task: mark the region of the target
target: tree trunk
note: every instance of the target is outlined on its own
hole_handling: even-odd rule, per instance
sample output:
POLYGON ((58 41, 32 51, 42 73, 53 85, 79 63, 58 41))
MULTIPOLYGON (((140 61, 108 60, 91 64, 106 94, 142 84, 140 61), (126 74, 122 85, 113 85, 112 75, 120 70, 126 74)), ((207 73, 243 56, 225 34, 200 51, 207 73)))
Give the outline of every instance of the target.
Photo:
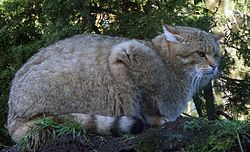
POLYGON ((214 98, 212 89, 212 85, 211 80, 208 85, 204 88, 204 96, 206 103, 205 101, 205 106, 207 114, 208 119, 211 120, 215 120, 216 118, 215 111, 214 98))
POLYGON ((204 116, 202 110, 202 101, 199 96, 198 93, 193 96, 193 101, 195 105, 197 112, 198 113, 199 117, 203 117, 204 116))

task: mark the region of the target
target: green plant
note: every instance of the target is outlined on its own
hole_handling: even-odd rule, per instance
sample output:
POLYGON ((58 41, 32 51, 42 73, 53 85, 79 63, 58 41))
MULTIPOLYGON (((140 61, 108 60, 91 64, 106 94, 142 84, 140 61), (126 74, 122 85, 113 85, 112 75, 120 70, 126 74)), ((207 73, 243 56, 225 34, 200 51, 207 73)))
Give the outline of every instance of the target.
POLYGON ((148 152, 157 151, 155 150, 159 148, 160 146, 161 148, 162 143, 162 140, 159 138, 155 136, 157 135, 151 134, 153 135, 149 135, 142 138, 139 145, 139 149, 144 152, 148 152))
POLYGON ((187 130, 201 130, 202 126, 201 127, 200 121, 203 119, 200 119, 196 118, 198 119, 194 119, 191 121, 187 121, 184 125, 184 129, 187 130))
POLYGON ((237 148, 242 152, 244 151, 243 144, 243 142, 245 146, 249 141, 249 133, 248 128, 250 127, 250 123, 247 121, 227 120, 220 120, 210 121, 204 120, 206 119, 200 120, 195 119, 191 121, 184 124, 184 128, 195 132, 199 131, 203 134, 199 137, 193 139, 192 143, 187 146, 185 150, 188 151, 207 151, 211 152, 222 151, 232 151, 233 148, 237 148), (197 141, 201 142, 199 143, 201 144, 197 144, 197 141))
POLYGON ((181 142, 183 138, 183 135, 181 134, 178 134, 171 136, 169 139, 170 142, 177 140, 177 141, 181 142))
POLYGON ((129 134, 124 134, 122 137, 125 143, 127 141, 135 138, 135 135, 129 134))
POLYGON ((47 140, 54 140, 60 137, 65 134, 71 134, 75 138, 79 137, 83 137, 90 146, 94 146, 93 145, 87 134, 87 133, 81 124, 76 123, 74 120, 70 119, 63 119, 64 123, 59 123, 49 118, 45 117, 42 119, 37 120, 37 122, 31 129, 23 138, 23 140, 19 143, 20 149, 20 150, 29 149, 35 151, 41 147, 47 140))

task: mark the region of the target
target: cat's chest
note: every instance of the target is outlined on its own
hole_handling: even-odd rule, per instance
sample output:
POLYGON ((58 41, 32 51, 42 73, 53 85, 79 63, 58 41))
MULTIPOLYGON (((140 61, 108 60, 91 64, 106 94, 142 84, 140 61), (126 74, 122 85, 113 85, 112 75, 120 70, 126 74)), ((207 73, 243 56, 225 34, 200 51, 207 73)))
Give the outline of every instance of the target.
POLYGON ((193 95, 193 94, 192 90, 191 92, 188 86, 184 85, 176 84, 177 83, 164 87, 166 88, 162 88, 162 96, 158 96, 156 101, 158 110, 160 114, 161 115, 166 117, 170 120, 168 121, 173 121, 186 109, 187 105, 188 101, 189 102, 193 95))

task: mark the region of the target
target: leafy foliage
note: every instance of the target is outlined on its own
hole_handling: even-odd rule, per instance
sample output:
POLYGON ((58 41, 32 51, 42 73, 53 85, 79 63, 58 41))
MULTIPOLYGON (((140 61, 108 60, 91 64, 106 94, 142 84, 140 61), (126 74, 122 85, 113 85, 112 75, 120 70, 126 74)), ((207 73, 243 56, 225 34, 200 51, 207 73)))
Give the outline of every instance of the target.
MULTIPOLYGON (((104 34, 141 39, 149 40, 153 38, 162 32, 161 23, 163 22, 167 24, 176 25, 190 26, 195 27, 199 27, 199 28, 207 31, 213 26, 212 17, 209 13, 205 12, 205 9, 201 7, 193 5, 185 0, 179 0, 175 1, 171 0, 165 1, 153 1, 150 0, 146 1, 139 2, 127 1, 121 1, 115 2, 115 7, 122 6, 119 10, 113 13, 115 14, 105 14, 108 18, 112 18, 112 15, 115 15, 114 20, 108 24, 101 22, 104 27, 104 34)), ((117 10, 114 7, 113 10, 117 10)))
POLYGON ((220 68, 221 74, 220 79, 215 82, 215 90, 222 96, 223 104, 220 104, 218 108, 226 112, 234 118, 238 118, 243 115, 249 115, 249 100, 250 94, 249 89, 250 91, 249 64, 250 66, 249 57, 250 59, 249 50, 249 39, 250 29, 248 25, 249 15, 247 12, 248 10, 247 5, 241 2, 235 2, 235 8, 233 13, 231 17, 234 20, 227 18, 224 14, 217 17, 221 19, 217 24, 224 24, 225 28, 223 32, 225 34, 223 43, 222 44, 223 52, 223 56, 220 68))

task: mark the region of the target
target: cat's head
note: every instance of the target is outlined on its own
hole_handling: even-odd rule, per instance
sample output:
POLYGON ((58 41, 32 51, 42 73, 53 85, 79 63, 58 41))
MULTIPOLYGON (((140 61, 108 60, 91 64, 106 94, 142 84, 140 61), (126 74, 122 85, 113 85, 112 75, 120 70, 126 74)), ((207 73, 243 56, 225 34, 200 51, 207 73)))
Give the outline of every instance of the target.
POLYGON ((216 75, 218 68, 221 54, 220 54, 218 41, 223 37, 219 34, 212 34, 195 28, 178 26, 170 26, 164 24, 163 29, 164 33, 153 40, 153 42, 159 52, 163 57, 166 63, 172 66, 172 68, 177 74, 184 75, 193 83, 198 83, 196 87, 201 87, 205 85, 216 75))

